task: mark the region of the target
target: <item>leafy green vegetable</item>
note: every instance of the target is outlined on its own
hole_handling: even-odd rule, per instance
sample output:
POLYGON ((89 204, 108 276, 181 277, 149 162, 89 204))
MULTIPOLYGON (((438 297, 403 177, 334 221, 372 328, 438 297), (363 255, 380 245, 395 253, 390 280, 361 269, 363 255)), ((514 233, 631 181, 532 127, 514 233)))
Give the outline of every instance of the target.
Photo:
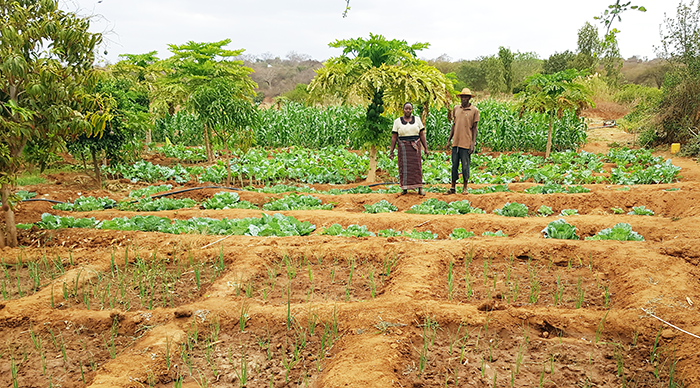
POLYGON ((478 214, 486 214, 483 210, 478 208, 472 207, 470 201, 466 200, 461 200, 459 201, 455 201, 448 204, 449 208, 456 210, 460 214, 467 214, 471 213, 478 214))
POLYGON ((36 197, 36 192, 29 192, 25 190, 20 190, 15 193, 15 194, 20 200, 24 200, 29 199, 36 197))
POLYGON ((503 230, 499 230, 496 232, 486 231, 482 233, 482 236, 497 237, 505 237, 509 236, 502 231, 503 230))
POLYGON ((166 185, 152 186, 148 186, 143 188, 131 191, 128 196, 130 198, 138 198, 152 195, 160 192, 164 192, 168 191, 172 189, 172 185, 168 184, 166 185))
POLYGON ((352 237, 362 237, 375 236, 375 234, 367 230, 367 227, 364 225, 360 226, 356 224, 349 225, 346 229, 343 229, 341 225, 337 224, 334 224, 327 228, 324 227, 320 234, 327 235, 335 236, 352 237))
POLYGON ((558 220, 550 222, 545 229, 541 232, 545 234, 545 238, 559 239, 563 239, 578 240, 579 238, 576 233, 576 227, 572 225, 567 223, 564 219, 558 219, 558 220))
POLYGON ((511 203, 507 202, 501 209, 495 209, 494 212, 498 215, 510 217, 526 217, 529 209, 526 205, 515 202, 511 203))
POLYGON ((624 209, 617 207, 611 207, 611 211, 615 214, 624 214, 624 209))
POLYGON ((646 209, 643 205, 641 206, 635 207, 634 206, 632 211, 628 212, 628 215, 644 215, 651 216, 655 214, 652 210, 648 209, 646 209))
POLYGON ((539 209, 536 211, 542 216, 548 216, 554 213, 552 208, 548 206, 544 205, 541 205, 539 209))
POLYGON ((512 191, 506 186, 508 185, 500 184, 499 185, 495 185, 487 186, 477 189, 468 188, 468 193, 471 194, 483 194, 499 192, 508 192, 512 191))
POLYGON ((289 210, 313 210, 317 209, 324 210, 329 210, 333 208, 334 204, 328 204, 324 205, 320 199, 309 195, 304 195, 291 194, 263 205, 264 210, 282 211, 289 210))
POLYGON ((82 196, 71 203, 65 203, 53 205, 52 208, 56 210, 71 211, 77 211, 81 212, 101 210, 112 208, 116 205, 116 201, 109 198, 95 198, 91 196, 87 197, 82 197, 82 196))
POLYGON ((401 236, 402 232, 401 231, 397 231, 392 228, 388 229, 387 229, 379 230, 378 235, 378 236, 383 237, 392 237, 401 236))
POLYGON ((269 215, 263 214, 261 218, 228 219, 194 218, 187 220, 174 220, 164 217, 152 216, 136 216, 129 218, 116 218, 106 221, 98 222, 93 218, 74 219, 73 217, 62 217, 44 213, 41 222, 35 223, 37 227, 45 229, 76 228, 94 228, 112 230, 147 231, 177 234, 190 233, 213 234, 228 234, 258 236, 292 236, 307 235, 315 230, 315 226, 307 221, 301 222, 293 217, 280 214, 269 215))
POLYGON ((586 237, 585 240, 606 240, 629 241, 644 241, 644 239, 641 235, 636 232, 632 231, 631 225, 627 223, 619 223, 611 228, 604 229, 594 236, 586 237))
POLYGON ((453 208, 449 206, 447 202, 439 200, 435 198, 430 198, 420 204, 414 205, 408 210, 407 209, 406 213, 417 214, 459 214, 458 210, 453 208))
POLYGON ((240 195, 234 192, 218 192, 208 199, 202 204, 205 209, 257 209, 257 206, 247 201, 241 201, 239 196, 240 195))
POLYGON ((567 189, 566 189, 569 194, 586 193, 590 192, 590 189, 584 187, 579 185, 574 185, 576 186, 568 186, 567 189))
POLYGON ((450 238, 454 240, 467 238, 472 237, 476 234, 472 233, 474 232, 468 231, 464 228, 455 228, 449 236, 450 238))
POLYGON ((364 205, 365 213, 373 213, 371 214, 380 213, 388 213, 393 212, 398 210, 398 208, 386 200, 383 199, 376 203, 371 205, 364 205))
POLYGON ((138 211, 160 211, 175 210, 183 208, 189 208, 195 206, 197 202, 189 198, 176 199, 165 197, 154 199, 150 197, 145 197, 134 203, 121 203, 119 207, 121 210, 138 211))
POLYGON ((578 215, 578 210, 576 209, 562 209, 561 213, 560 211, 560 216, 567 216, 578 215))

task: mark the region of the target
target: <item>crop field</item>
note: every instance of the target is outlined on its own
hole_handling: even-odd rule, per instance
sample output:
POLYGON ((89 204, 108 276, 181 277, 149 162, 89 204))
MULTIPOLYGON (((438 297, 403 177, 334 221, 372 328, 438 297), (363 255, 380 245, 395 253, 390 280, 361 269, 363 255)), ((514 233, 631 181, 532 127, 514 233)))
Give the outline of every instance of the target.
POLYGON ((473 183, 467 193, 445 196, 449 174, 448 155, 433 151, 424 162, 425 196, 398 194, 396 163, 380 155, 378 169, 383 183, 372 187, 363 182, 368 156, 336 148, 253 149, 233 162, 233 183, 225 189, 225 166, 201 164, 201 149, 169 146, 153 150, 149 158, 136 164, 104 168, 109 180, 104 189, 90 190, 72 171, 47 175, 50 182, 22 186, 17 211, 21 248, 0 250, 0 386, 15 387, 342 387, 700 387, 699 321, 700 285, 700 165, 687 158, 665 159, 642 150, 613 149, 606 153, 558 152, 550 160, 526 154, 476 154, 472 168, 473 183))

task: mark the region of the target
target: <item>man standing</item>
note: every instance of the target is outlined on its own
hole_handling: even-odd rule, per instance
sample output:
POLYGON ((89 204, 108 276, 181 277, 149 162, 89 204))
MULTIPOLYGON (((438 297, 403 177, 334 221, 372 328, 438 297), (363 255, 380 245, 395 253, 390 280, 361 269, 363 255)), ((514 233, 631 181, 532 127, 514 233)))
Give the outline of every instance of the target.
POLYGON ((473 95, 469 88, 464 88, 458 95, 461 100, 461 104, 453 109, 452 115, 454 120, 448 140, 447 148, 449 149, 451 144, 452 156, 451 187, 446 194, 455 194, 455 189, 457 181, 459 177, 459 165, 461 162, 463 181, 463 194, 467 194, 467 184, 469 179, 471 155, 474 151, 477 134, 477 126, 479 119, 479 112, 476 106, 473 106, 470 102, 473 95))

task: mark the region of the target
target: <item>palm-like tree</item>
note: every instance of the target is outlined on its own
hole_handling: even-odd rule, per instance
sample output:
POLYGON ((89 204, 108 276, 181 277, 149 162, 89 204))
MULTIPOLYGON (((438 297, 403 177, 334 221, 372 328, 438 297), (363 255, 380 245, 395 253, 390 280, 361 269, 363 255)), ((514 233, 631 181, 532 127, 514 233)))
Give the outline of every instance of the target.
POLYGON ((424 122, 430 105, 449 105, 452 99, 453 86, 450 80, 438 70, 417 58, 417 52, 428 47, 429 43, 416 43, 409 45, 405 40, 387 40, 384 36, 371 34, 369 39, 362 38, 339 40, 329 44, 330 47, 343 48, 342 55, 329 59, 318 72, 308 87, 312 97, 319 98, 330 95, 338 97, 344 102, 357 102, 367 105, 367 113, 354 134, 370 147, 370 163, 367 180, 372 183, 375 179, 376 163, 376 148, 387 142, 390 135, 389 127, 391 122, 390 116, 400 113, 403 102, 410 101, 420 102, 423 106, 422 118, 424 122))
POLYGON ((586 72, 580 72, 572 69, 567 70, 552 74, 536 74, 528 78, 526 89, 515 96, 521 98, 521 114, 527 111, 545 112, 550 115, 550 119, 545 157, 548 158, 551 152, 552 140, 553 122, 555 115, 561 117, 564 111, 573 110, 578 114, 581 110, 594 105, 591 99, 592 92, 583 84, 575 81, 584 76, 586 72))

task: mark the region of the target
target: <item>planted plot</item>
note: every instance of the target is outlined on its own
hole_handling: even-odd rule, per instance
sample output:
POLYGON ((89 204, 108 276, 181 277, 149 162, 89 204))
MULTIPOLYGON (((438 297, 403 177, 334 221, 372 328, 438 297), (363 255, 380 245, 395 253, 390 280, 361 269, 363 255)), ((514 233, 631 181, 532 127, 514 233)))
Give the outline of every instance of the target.
POLYGON ((5 258, 0 258, 0 265, 2 281, 0 290, 3 300, 17 299, 33 294, 63 275, 67 271, 75 266, 72 254, 63 257, 59 254, 45 252, 41 257, 23 257, 21 254, 16 260, 8 263, 5 258))
POLYGON ((282 255, 266 268, 266 273, 260 273, 248 280, 243 280, 230 284, 234 289, 236 294, 275 304, 308 303, 315 301, 334 301, 353 302, 372 299, 382 293, 385 284, 398 264, 398 259, 394 256, 385 256, 382 262, 376 262, 353 255, 326 257, 314 257, 282 255))
POLYGON ((125 311, 136 310, 151 310, 158 307, 172 308, 195 301, 199 298, 225 269, 223 250, 216 258, 202 259, 194 256, 192 249, 187 251, 176 249, 166 254, 160 255, 156 252, 146 257, 141 256, 137 248, 132 248, 131 252, 126 248, 123 258, 112 254, 109 272, 93 273, 87 269, 77 271, 74 279, 66 279, 52 294, 52 307, 94 310, 116 309, 125 311), (58 299, 60 295, 63 302, 54 304, 54 299, 58 299))
POLYGON ((195 315, 189 320, 186 338, 178 344, 170 343, 165 365, 171 370, 170 377, 176 386, 187 384, 206 386, 214 384, 255 387, 300 386, 311 385, 324 369, 327 357, 331 355, 334 343, 341 337, 336 311, 322 312, 310 306, 307 313, 299 317, 290 316, 285 322, 264 325, 256 317, 257 313, 244 302, 238 323, 234 325, 219 318, 202 312, 199 316, 195 315), (326 320, 319 319, 319 314, 327 316, 326 320))
POLYGON ((580 258, 573 258, 564 266, 555 265, 551 262, 541 262, 525 258, 506 257, 502 258, 470 258, 468 254, 463 260, 448 263, 445 273, 446 287, 435 291, 443 298, 476 304, 486 311, 502 308, 506 305, 536 305, 570 309, 589 308, 610 308, 612 301, 613 291, 605 273, 595 271, 590 261, 586 262, 580 258))
POLYGON ((120 329, 119 320, 117 316, 104 327, 93 327, 79 322, 65 321, 40 323, 33 322, 12 328, 4 328, 0 332, 0 340, 4 345, 0 360, 0 385, 8 387, 28 387, 87 386, 93 382, 96 374, 101 367, 133 345, 146 328, 141 326, 135 333, 127 333, 120 329))
POLYGON ((662 345, 658 338, 639 338, 638 333, 626 333, 622 336, 608 334, 605 329, 607 314, 602 314, 594 334, 569 333, 546 322, 540 325, 532 325, 523 320, 520 325, 501 323, 498 314, 487 315, 482 326, 440 322, 427 315, 418 323, 385 329, 385 333, 398 343, 402 343, 401 351, 403 363, 401 377, 403 386, 441 386, 538 387, 569 386, 587 387, 602 386, 679 387, 684 385, 677 375, 676 366, 679 360, 674 354, 672 347, 662 345), (651 354, 644 349, 652 348, 651 354))

